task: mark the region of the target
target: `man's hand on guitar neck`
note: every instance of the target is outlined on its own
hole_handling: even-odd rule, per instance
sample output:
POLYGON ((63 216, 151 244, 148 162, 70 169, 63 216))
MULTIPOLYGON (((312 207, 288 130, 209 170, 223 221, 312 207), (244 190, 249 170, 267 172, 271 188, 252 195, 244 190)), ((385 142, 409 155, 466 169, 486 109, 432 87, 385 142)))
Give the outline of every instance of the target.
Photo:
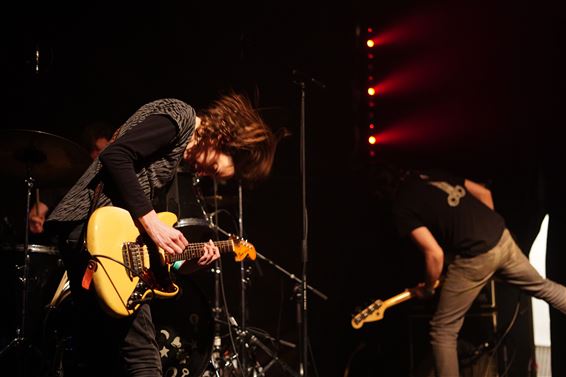
MULTIPOLYGON (((158 247, 171 254, 179 254, 183 253, 189 244, 189 243, 181 231, 161 221, 158 217, 156 212, 153 210, 138 219, 144 228, 147 234, 158 247)), ((208 243, 204 244, 203 250, 203 254, 196 262, 197 268, 209 264, 220 257, 220 253, 218 248, 211 239, 208 243)))
POLYGON ((204 254, 197 260, 187 260, 182 263, 178 268, 178 272, 181 274, 190 274, 199 269, 211 263, 216 260, 220 257, 220 253, 219 249, 211 239, 203 247, 204 254))
POLYGON ((420 283, 415 287, 410 289, 411 294, 415 297, 422 300, 427 300, 431 299, 434 295, 435 294, 435 290, 439 285, 440 284, 438 280, 434 283, 433 287, 424 283, 420 283))

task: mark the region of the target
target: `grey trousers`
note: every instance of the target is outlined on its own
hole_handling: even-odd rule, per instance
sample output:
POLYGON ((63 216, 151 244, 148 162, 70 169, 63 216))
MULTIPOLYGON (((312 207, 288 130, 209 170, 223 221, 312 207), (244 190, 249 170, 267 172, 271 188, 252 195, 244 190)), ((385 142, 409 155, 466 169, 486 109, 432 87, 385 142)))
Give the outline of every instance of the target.
POLYGON ((488 252, 475 257, 467 258, 457 256, 449 266, 442 286, 438 305, 431 321, 431 343, 435 361, 436 373, 438 377, 459 377, 459 370, 457 348, 457 342, 458 334, 463 324, 464 316, 481 290, 494 275, 503 281, 518 287, 530 295, 545 301, 566 315, 566 287, 544 278, 535 269, 514 241, 508 230, 505 230, 498 244, 488 252))

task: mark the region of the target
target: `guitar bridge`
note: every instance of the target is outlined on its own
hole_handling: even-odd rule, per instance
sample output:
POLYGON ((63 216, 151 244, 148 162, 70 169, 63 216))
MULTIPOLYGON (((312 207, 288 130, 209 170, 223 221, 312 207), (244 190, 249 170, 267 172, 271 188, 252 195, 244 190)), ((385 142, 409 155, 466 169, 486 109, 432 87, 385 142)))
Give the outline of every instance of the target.
POLYGON ((140 276, 144 270, 143 258, 143 254, 144 250, 138 243, 134 242, 127 242, 122 245, 122 250, 124 265, 126 272, 131 279, 136 276, 140 276))

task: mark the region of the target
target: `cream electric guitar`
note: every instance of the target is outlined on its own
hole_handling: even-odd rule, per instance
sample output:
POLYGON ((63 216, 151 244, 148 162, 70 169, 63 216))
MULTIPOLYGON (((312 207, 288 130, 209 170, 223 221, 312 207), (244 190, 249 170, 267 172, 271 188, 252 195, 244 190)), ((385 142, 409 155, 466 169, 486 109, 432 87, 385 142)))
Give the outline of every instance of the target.
MULTIPOLYGON (((204 253, 203 247, 206 243, 190 243, 182 254, 171 255, 156 247, 147 236, 141 234, 128 211, 119 207, 108 206, 98 208, 91 214, 87 227, 86 247, 92 258, 89 266, 97 295, 108 313, 117 317, 125 317, 134 313, 142 303, 153 298, 169 298, 178 294, 179 288, 171 279, 170 272, 171 264, 177 261, 199 259, 204 253)), ((235 237, 226 240, 214 242, 222 253, 231 252, 235 253, 235 261, 242 261, 246 256, 253 260, 257 257, 254 246, 235 237)), ((157 214, 161 221, 172 226, 177 222, 177 216, 170 212, 162 212, 157 214)))
MULTIPOLYGON (((364 323, 378 321, 383 319, 384 313, 387 308, 394 306, 415 297, 412 289, 406 289, 406 290, 384 301, 378 299, 352 317, 351 324, 354 329, 360 329, 364 323)), ((441 284, 438 280, 433 287, 436 288, 441 284)))

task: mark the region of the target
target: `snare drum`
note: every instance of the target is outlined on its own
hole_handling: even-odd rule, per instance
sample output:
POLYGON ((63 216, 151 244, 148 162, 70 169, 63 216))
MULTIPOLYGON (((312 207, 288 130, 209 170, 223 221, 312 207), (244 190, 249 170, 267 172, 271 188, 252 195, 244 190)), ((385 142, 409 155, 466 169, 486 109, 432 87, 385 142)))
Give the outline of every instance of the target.
MULTIPOLYGON (((37 244, 29 244, 28 249, 30 253, 39 254, 58 255, 59 253, 58 249, 54 246, 50 246, 37 244)), ((14 251, 19 252, 24 252, 25 246, 22 244, 2 244, 0 247, 1 250, 5 252, 10 252, 14 251)))

